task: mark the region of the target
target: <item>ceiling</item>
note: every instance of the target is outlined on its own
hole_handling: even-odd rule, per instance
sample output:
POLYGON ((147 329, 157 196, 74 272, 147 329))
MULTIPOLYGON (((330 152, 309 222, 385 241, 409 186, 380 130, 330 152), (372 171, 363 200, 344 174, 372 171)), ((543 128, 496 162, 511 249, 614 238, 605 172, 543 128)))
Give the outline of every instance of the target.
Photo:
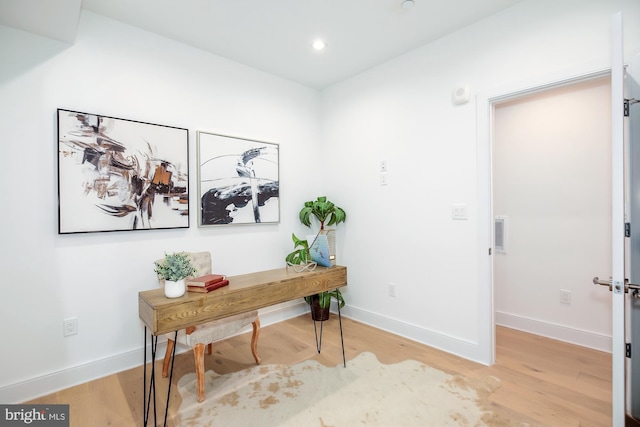
POLYGON ((401 0, 42 0, 0 0, 0 24, 72 43, 75 39, 81 8, 192 46, 269 73, 315 88, 322 88, 347 78, 505 9, 524 0, 415 0, 412 8, 403 8, 401 0), (320 52, 311 48, 313 40, 320 37, 326 41, 327 47, 320 52))

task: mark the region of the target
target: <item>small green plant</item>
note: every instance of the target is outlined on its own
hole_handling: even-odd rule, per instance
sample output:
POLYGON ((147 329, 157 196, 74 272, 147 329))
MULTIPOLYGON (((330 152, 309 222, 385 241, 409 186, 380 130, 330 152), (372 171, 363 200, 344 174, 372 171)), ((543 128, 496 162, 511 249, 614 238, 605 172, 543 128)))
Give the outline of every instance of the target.
POLYGON ((176 252, 178 253, 168 254, 166 252, 163 260, 154 262, 156 268, 153 270, 158 274, 160 278, 171 281, 179 281, 193 274, 197 271, 192 265, 188 254, 184 252, 176 252))
POLYGON ((327 291, 310 296, 304 297, 305 301, 309 304, 312 304, 312 300, 317 297, 319 304, 320 308, 326 308, 330 306, 332 296, 338 301, 340 308, 343 308, 345 305, 345 301, 339 289, 331 291, 327 291))
POLYGON ((321 196, 315 201, 309 201, 305 202, 304 206, 299 213, 299 220, 305 225, 309 227, 311 226, 311 215, 315 216, 321 224, 321 230, 324 230, 325 222, 327 226, 336 225, 346 220, 346 214, 344 210, 328 200, 326 196, 321 196))
POLYGON ((311 258, 310 255, 308 241, 305 239, 300 239, 292 232, 292 239, 294 243, 294 250, 286 256, 286 263, 296 265, 306 263, 311 258))

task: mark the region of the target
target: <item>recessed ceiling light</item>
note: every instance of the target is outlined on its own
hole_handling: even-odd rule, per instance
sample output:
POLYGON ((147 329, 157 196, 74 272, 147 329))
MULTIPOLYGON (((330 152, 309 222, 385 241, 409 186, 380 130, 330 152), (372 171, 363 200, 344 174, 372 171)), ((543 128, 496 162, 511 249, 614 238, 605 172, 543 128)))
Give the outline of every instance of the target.
POLYGON ((404 0, 402 3, 402 8, 407 9, 409 9, 413 7, 415 3, 414 2, 413 0, 404 0))
POLYGON ((319 39, 317 39, 312 43, 312 47, 317 50, 321 50, 325 49, 327 45, 326 44, 323 40, 319 39))

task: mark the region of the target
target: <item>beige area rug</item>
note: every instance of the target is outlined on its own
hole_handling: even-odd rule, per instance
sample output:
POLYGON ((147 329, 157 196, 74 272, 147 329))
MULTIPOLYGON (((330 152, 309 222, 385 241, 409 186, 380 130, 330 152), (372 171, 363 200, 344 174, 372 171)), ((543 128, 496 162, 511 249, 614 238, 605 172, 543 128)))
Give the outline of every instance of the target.
POLYGON ((313 360, 292 366, 280 365, 257 366, 235 373, 219 375, 210 370, 205 373, 206 401, 197 403, 195 373, 187 374, 179 380, 178 387, 183 400, 176 419, 178 426, 227 426, 296 427, 411 426, 484 426, 503 425, 487 408, 486 396, 499 387, 499 380, 489 377, 484 382, 451 375, 412 360, 390 365, 381 364, 373 353, 363 353, 354 359, 347 361, 347 366, 326 367, 313 360))

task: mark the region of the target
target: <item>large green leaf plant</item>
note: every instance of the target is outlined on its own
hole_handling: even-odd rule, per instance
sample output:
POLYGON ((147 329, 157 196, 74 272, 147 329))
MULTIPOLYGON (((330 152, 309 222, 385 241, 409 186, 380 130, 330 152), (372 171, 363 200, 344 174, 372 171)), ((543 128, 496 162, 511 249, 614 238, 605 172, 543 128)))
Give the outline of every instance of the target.
POLYGON ((322 196, 313 201, 306 201, 299 214, 300 221, 305 225, 309 227, 311 226, 311 219, 312 215, 317 218, 321 225, 320 229, 324 231, 325 221, 327 226, 336 225, 346 220, 346 214, 344 210, 328 200, 326 196, 322 196))

